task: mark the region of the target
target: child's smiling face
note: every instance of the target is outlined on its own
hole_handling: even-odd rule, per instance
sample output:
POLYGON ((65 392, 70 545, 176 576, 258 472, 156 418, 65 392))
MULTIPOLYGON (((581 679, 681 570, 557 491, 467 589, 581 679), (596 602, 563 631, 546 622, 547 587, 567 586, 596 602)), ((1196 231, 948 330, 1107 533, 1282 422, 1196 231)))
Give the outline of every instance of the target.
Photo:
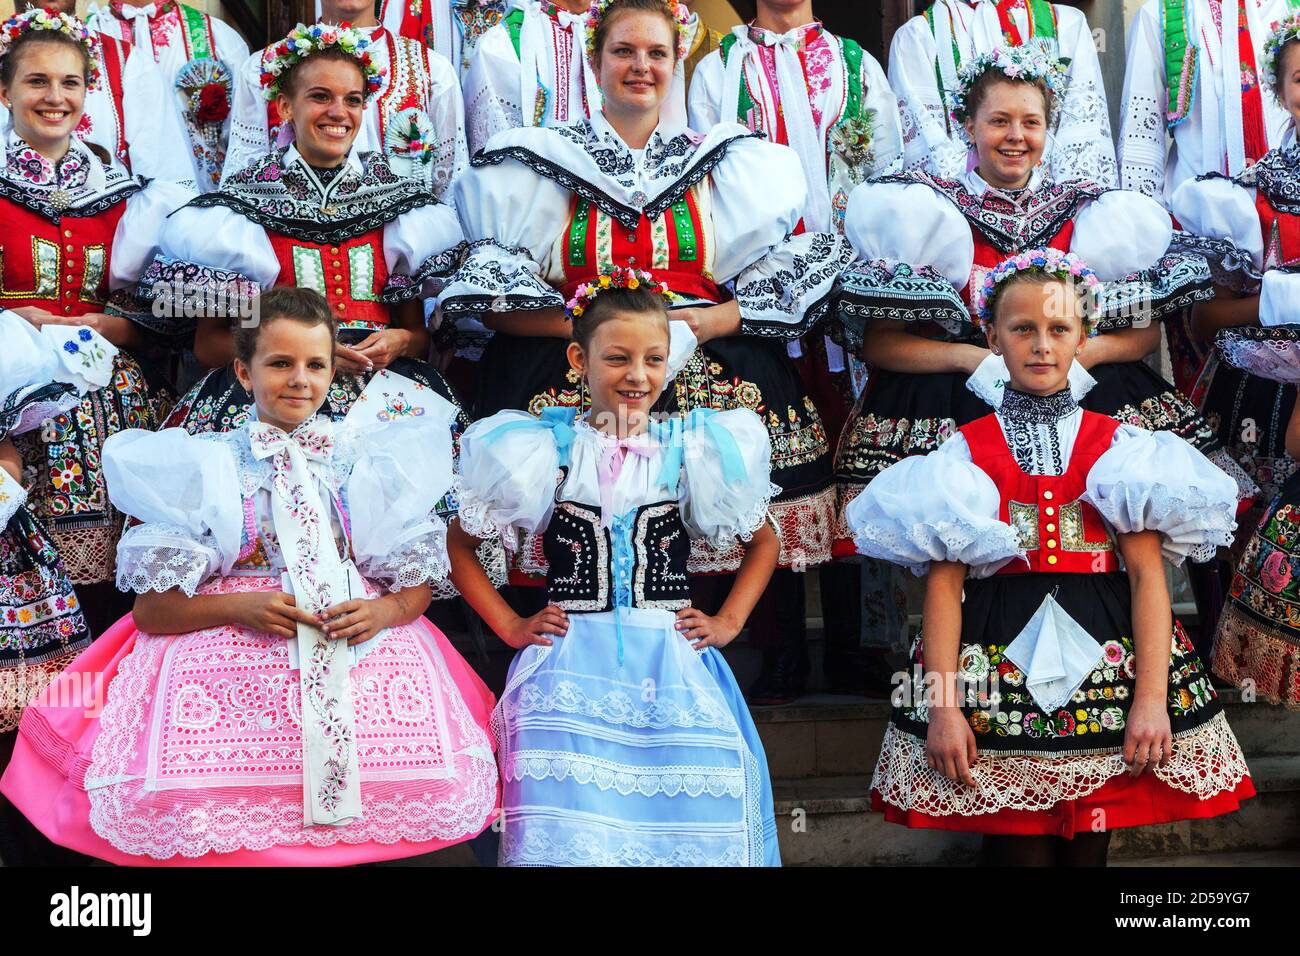
POLYGON ((289 432, 315 414, 324 402, 334 371, 334 340, 327 324, 312 325, 291 319, 272 318, 263 320, 250 363, 235 359, 235 371, 240 382, 254 397, 259 420, 289 432))
POLYGON ((570 364, 586 375, 591 401, 590 423, 602 430, 620 435, 638 433, 645 429, 650 411, 666 384, 669 343, 667 324, 661 313, 624 313, 604 320, 595 330, 585 350, 576 342, 569 346, 570 364))

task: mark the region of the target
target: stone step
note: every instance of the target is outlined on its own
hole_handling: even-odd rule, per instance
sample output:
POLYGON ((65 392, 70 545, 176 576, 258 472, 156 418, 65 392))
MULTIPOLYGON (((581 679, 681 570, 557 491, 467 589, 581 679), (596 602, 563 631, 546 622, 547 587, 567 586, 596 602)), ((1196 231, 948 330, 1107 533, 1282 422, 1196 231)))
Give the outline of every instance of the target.
MULTIPOLYGON (((783 861, 787 865, 971 865, 978 861, 980 835, 932 830, 911 830, 885 822, 882 815, 870 812, 869 776, 858 775, 774 781, 776 820, 783 861)), ((1300 850, 1300 755, 1258 757, 1251 761, 1252 776, 1258 795, 1244 803, 1240 812, 1221 817, 1115 831, 1111 849, 1112 860, 1148 860, 1231 852, 1300 850)))
MULTIPOLYGON (((771 776, 773 780, 872 773, 890 712, 888 700, 827 694, 810 694, 784 707, 753 707, 752 712, 765 746, 771 776)), ((1300 754, 1300 712, 1290 711, 1258 701, 1245 702, 1237 689, 1219 691, 1230 723, 1249 760, 1260 756, 1300 754)))

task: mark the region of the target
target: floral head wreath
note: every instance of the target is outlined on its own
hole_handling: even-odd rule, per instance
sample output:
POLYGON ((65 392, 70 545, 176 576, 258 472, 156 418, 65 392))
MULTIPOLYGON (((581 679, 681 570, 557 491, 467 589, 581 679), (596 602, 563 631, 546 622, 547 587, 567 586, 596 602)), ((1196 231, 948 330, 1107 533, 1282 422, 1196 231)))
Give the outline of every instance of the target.
POLYGON ((268 59, 264 61, 260 80, 266 99, 274 100, 281 91, 282 77, 291 69, 313 54, 332 47, 339 49, 356 59, 360 65, 365 83, 365 95, 367 99, 380 90, 385 72, 375 65, 369 53, 370 39, 344 21, 337 25, 319 23, 308 26, 300 23, 281 41, 271 48, 268 59))
POLYGON ((33 31, 49 31, 59 33, 80 44, 88 55, 89 62, 88 89, 95 89, 99 79, 98 54, 101 40, 82 21, 73 16, 61 13, 52 8, 30 10, 12 17, 0 24, 0 58, 6 56, 21 37, 33 31))
MULTIPOLYGON (((1286 44, 1292 40, 1300 41, 1300 13, 1295 13, 1281 21, 1265 42, 1262 69, 1262 80, 1270 86, 1274 85, 1279 59, 1286 44)), ((1282 89, 1274 88, 1273 92, 1280 102, 1282 89)))
POLYGON ((602 274, 595 280, 578 286, 573 296, 566 304, 566 312, 571 320, 579 319, 599 295, 612 289, 622 289, 635 290, 644 286, 662 296, 668 305, 677 299, 676 294, 670 291, 666 283, 658 282, 651 273, 637 270, 631 267, 617 266, 609 273, 602 274))
POLYGON ((1073 290, 1079 291, 1085 331, 1090 336, 1096 334, 1096 320, 1098 316, 1102 284, 1094 271, 1086 265, 1079 256, 1048 247, 1026 251, 1005 259, 987 274, 976 296, 977 322, 981 329, 986 329, 993 322, 996 299, 1003 286, 1018 274, 1030 272, 1046 274, 1060 280, 1073 290))
MULTIPOLYGON (((677 61, 684 61, 689 52, 687 48, 691 15, 689 9, 673 0, 663 0, 663 6, 675 23, 677 36, 677 61)), ((596 58, 596 40, 598 28, 609 8, 619 0, 593 0, 586 18, 586 51, 589 62, 594 65, 596 58)))
POLYGON ((1059 101, 1065 94, 1067 78, 1059 60, 1050 56, 1037 44, 1009 48, 999 47, 972 60, 961 69, 952 101, 951 118, 961 127, 970 116, 968 103, 969 93, 976 82, 987 72, 994 69, 1010 80, 1030 82, 1043 80, 1055 100, 1059 101))

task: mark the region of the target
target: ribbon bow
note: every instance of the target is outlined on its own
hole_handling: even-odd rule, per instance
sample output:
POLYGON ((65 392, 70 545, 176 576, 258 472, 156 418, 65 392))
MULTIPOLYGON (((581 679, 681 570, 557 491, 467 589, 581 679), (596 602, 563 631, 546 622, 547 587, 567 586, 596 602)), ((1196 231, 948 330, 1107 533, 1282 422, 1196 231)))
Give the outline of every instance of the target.
POLYGON ((629 454, 635 455, 648 459, 654 454, 657 446, 648 435, 640 435, 619 439, 606 439, 607 444, 602 450, 597 469, 600 501, 602 511, 601 526, 608 528, 612 526, 613 516, 613 490, 629 454))
POLYGON ((249 423, 250 441, 254 455, 259 461, 286 450, 292 455, 294 451, 300 452, 305 459, 316 462, 326 462, 331 458, 333 451, 333 440, 328 421, 315 417, 295 428, 292 433, 286 433, 280 428, 260 422, 249 423))
POLYGON ((150 3, 144 6, 136 7, 119 2, 110 4, 112 15, 125 22, 133 24, 133 44, 145 50, 152 50, 152 41, 149 22, 158 12, 156 4, 150 3))

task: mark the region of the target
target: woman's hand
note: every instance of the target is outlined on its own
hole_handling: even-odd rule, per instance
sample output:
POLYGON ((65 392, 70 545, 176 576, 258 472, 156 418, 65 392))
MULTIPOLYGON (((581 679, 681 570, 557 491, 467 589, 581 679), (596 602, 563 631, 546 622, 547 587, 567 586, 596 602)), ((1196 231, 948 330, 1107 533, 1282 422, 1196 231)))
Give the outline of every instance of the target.
POLYGON ((743 627, 743 622, 737 622, 722 614, 712 616, 692 607, 677 612, 675 627, 684 637, 692 642, 693 650, 702 650, 707 647, 725 647, 738 635, 743 627))
POLYGON ((526 618, 515 616, 514 620, 498 632, 502 640, 514 649, 521 649, 530 645, 553 646, 553 640, 546 635, 566 636, 568 628, 568 620, 566 612, 554 605, 550 605, 538 613, 526 618))
POLYGON ((409 334, 402 330, 388 329, 373 333, 349 349, 370 364, 368 370, 387 368, 392 362, 403 355, 410 338, 409 334))
POLYGON ((46 324, 67 324, 59 317, 48 311, 34 306, 26 306, 10 310, 19 315, 31 324, 38 328, 46 324))
POLYGON ((362 643, 371 639, 379 632, 394 625, 388 602, 383 598, 373 599, 354 599, 342 602, 327 609, 321 614, 316 624, 328 639, 347 639, 350 646, 362 643))
POLYGON ((928 766, 951 780, 973 787, 978 786, 969 768, 977 758, 977 749, 974 734, 962 711, 954 707, 937 707, 930 710, 926 749, 928 766))
POLYGON ((670 314, 670 319, 685 321, 695 336, 698 344, 702 345, 709 341, 737 334, 740 330, 740 316, 738 304, 734 300, 714 306, 675 309, 670 314))
POLYGON ((307 611, 296 606, 294 596, 281 592, 251 592, 240 594, 225 595, 230 612, 230 617, 235 623, 256 631, 263 631, 285 639, 297 637, 297 627, 299 623, 315 627, 319 626, 317 619, 307 611))
POLYGON ((365 374, 374 370, 371 360, 364 354, 351 347, 336 343, 335 354, 336 368, 340 371, 347 373, 365 374))
POLYGON ((1131 766, 1130 775, 1135 778, 1154 766, 1166 767, 1171 757, 1173 746, 1171 727, 1167 709, 1164 700, 1155 698, 1145 699, 1135 698, 1129 712, 1123 752, 1124 761, 1131 766))

